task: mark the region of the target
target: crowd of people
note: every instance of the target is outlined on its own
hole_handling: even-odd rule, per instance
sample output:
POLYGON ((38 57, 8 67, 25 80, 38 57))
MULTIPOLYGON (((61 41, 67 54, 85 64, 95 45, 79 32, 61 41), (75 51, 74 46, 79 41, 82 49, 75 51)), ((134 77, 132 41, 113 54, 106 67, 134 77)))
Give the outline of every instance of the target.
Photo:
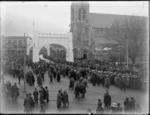
POLYGON ((101 85, 108 87, 109 89, 109 85, 114 85, 124 90, 128 88, 135 89, 140 89, 142 88, 143 78, 142 68, 138 65, 129 65, 129 68, 122 64, 118 64, 113 62, 100 61, 96 60, 95 61, 87 60, 75 60, 75 62, 71 63, 72 62, 67 62, 58 58, 59 59, 54 59, 50 57, 45 57, 53 61, 64 65, 63 67, 64 67, 63 71, 68 71, 68 67, 71 71, 75 72, 70 76, 73 76, 75 80, 78 79, 78 73, 80 73, 80 76, 83 77, 88 76, 88 77, 93 85, 93 86, 103 84, 101 85))
MULTIPOLYGON (((41 107, 45 105, 45 103, 48 103, 49 101, 49 91, 47 85, 45 88, 41 86, 40 90, 38 91, 36 87, 34 91, 32 92, 34 93, 28 93, 26 94, 26 98, 24 100, 24 105, 23 103, 24 107, 24 111, 28 113, 32 113, 34 111, 34 107, 38 105, 39 103, 41 107)), ((43 110, 42 112, 44 112, 43 110)))
POLYGON ((4 82, 3 86, 3 90, 5 93, 7 97, 8 98, 12 98, 12 101, 17 101, 19 94, 19 89, 16 83, 14 83, 14 85, 10 83, 12 82, 7 81, 6 85, 4 82))
POLYGON ((127 96, 124 102, 124 107, 125 108, 121 107, 121 103, 115 103, 111 104, 111 97, 107 89, 105 95, 104 93, 104 98, 103 103, 101 99, 98 99, 97 107, 96 112, 96 113, 101 114, 105 113, 106 112, 111 111, 111 113, 115 114, 120 113, 124 113, 122 112, 129 113, 141 113, 142 111, 142 110, 139 104, 136 104, 136 100, 132 97, 131 96, 129 100, 129 96, 128 98, 127 96), (104 102, 104 107, 103 105, 104 102))
MULTIPOLYGON (((39 102, 42 107, 44 105, 45 101, 49 102, 49 94, 48 87, 43 88, 43 83, 45 79, 44 76, 46 72, 48 72, 48 76, 50 80, 50 83, 53 83, 53 80, 57 80, 58 83, 61 82, 61 76, 69 78, 70 82, 68 86, 69 90, 71 89, 74 90, 74 94, 77 99, 80 98, 80 93, 84 99, 84 97, 86 92, 86 87, 88 87, 88 82, 92 83, 93 86, 97 86, 96 85, 100 86, 101 85, 107 88, 110 88, 110 85, 114 85, 118 87, 122 90, 126 90, 127 88, 140 89, 142 88, 142 75, 140 69, 140 67, 136 66, 129 66, 129 68, 127 68, 123 65, 111 62, 100 61, 94 60, 95 61, 87 60, 75 60, 75 62, 69 62, 56 58, 56 59, 46 56, 45 57, 45 58, 49 59, 54 63, 48 63, 44 61, 40 60, 39 62, 35 63, 32 62, 31 59, 26 60, 26 65, 30 68, 31 68, 33 72, 28 72, 25 77, 27 82, 30 86, 34 86, 35 79, 34 74, 36 77, 38 86, 42 88, 38 91, 35 87, 35 91, 32 93, 34 94, 28 93, 25 98, 24 101, 25 112, 31 112, 35 109, 34 108, 39 102)), ((98 103, 96 111, 99 113, 103 112, 106 110, 112 110, 112 112, 119 112, 123 111, 120 103, 113 104, 113 106, 110 105, 112 105, 111 101, 111 97, 107 91, 104 96, 104 107, 101 105, 103 105, 101 99, 98 100, 98 103)), ((65 107, 69 106, 69 96, 66 90, 65 91, 59 90, 57 96, 57 108, 65 107)), ((133 111, 141 111, 139 105, 135 106, 135 100, 132 96, 132 98, 127 98, 125 102, 124 103, 124 111, 128 112, 133 111)), ((8 94, 7 92, 8 97, 10 94, 14 100, 15 99, 16 100, 19 95, 19 90, 16 85, 12 86, 11 87, 11 83, 8 82, 6 85, 8 94)), ((14 69, 18 71, 18 73, 14 75, 17 76, 19 80, 24 75, 23 73, 23 69, 20 62, 20 66, 17 66, 19 67, 14 69)), ((15 65, 19 65, 17 61, 14 61, 15 65)))
POLYGON ((59 108, 64 107, 64 108, 69 106, 69 96, 66 90, 62 91, 62 90, 61 88, 58 92, 57 97, 57 108, 59 108))

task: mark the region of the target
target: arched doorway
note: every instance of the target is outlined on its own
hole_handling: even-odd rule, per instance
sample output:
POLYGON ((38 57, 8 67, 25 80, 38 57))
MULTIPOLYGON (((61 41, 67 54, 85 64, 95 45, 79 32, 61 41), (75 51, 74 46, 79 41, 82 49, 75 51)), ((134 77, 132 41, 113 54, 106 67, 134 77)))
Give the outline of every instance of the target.
POLYGON ((27 55, 29 55, 29 48, 32 47, 33 47, 33 62, 38 62, 40 58, 39 53, 42 47, 43 47, 46 46, 46 47, 49 56, 49 46, 47 46, 45 45, 49 44, 58 44, 64 46, 66 50, 66 60, 70 62, 74 62, 73 48, 72 37, 72 33, 63 34, 59 34, 43 33, 39 33, 36 31, 34 31, 34 39, 28 42, 27 49, 27 55))
POLYGON ((43 55, 43 57, 46 57, 48 55, 46 47, 45 46, 41 48, 39 52, 39 55, 43 55))
POLYGON ((57 44, 51 44, 50 47, 50 56, 51 58, 55 58, 63 60, 66 60, 66 48, 64 46, 57 44))

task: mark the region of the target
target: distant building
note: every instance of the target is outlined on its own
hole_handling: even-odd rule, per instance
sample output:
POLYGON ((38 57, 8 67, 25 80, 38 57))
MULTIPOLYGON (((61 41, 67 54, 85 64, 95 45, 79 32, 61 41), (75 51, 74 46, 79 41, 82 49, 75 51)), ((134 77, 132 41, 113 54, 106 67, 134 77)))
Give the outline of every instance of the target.
MULTIPOLYGON (((71 7, 71 17, 70 32, 72 32, 73 36, 73 41, 74 53, 75 57, 80 58, 89 58, 93 57, 96 58, 100 58, 94 55, 96 50, 94 49, 103 49, 106 47, 115 47, 119 44, 117 42, 111 39, 111 40, 106 39, 105 34, 105 33, 111 26, 114 21, 117 20, 121 19, 124 15, 105 14, 99 13, 90 13, 89 10, 89 3, 87 2, 72 2, 71 7), (91 55, 93 56, 90 56, 91 55)), ((126 15, 127 19, 128 17, 130 18, 131 16, 126 15)), ((144 17, 138 16, 136 17, 141 18, 143 18, 144 17)), ((105 57, 104 57, 105 59, 107 58, 105 57)), ((104 54, 106 54, 105 52, 104 54)))
POLYGON ((3 56, 12 56, 12 55, 17 57, 18 56, 24 56, 24 53, 26 53, 25 50, 26 52, 27 43, 27 39, 31 37, 25 36, 1 36, 2 40, 2 51, 1 49, 3 56))

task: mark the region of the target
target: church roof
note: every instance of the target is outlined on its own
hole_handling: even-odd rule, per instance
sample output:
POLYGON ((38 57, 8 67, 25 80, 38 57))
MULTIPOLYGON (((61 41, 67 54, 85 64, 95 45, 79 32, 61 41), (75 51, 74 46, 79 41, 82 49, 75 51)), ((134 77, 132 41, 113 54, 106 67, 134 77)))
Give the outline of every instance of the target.
MULTIPOLYGON (((130 15, 124 15, 110 14, 95 13, 89 13, 88 17, 89 21, 89 23, 92 27, 99 28, 103 28, 110 27, 115 20, 116 18, 118 20, 123 18, 124 16, 129 17, 133 17, 130 15)), ((137 16, 139 19, 139 17, 142 18, 145 16, 137 16)))

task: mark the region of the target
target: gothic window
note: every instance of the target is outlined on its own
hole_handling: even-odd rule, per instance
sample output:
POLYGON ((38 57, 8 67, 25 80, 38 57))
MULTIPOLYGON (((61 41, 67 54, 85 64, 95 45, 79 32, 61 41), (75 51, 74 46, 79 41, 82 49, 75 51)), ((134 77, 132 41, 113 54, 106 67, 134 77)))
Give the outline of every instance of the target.
POLYGON ((85 17, 86 13, 85 9, 81 8, 82 9, 79 9, 78 15, 78 19, 81 20, 85 20, 85 17))
POLYGON ((83 9, 79 9, 78 15, 78 19, 81 20, 82 10, 83 9))
POLYGON ((82 16, 83 14, 82 19, 85 20, 85 9, 82 10, 82 16))

